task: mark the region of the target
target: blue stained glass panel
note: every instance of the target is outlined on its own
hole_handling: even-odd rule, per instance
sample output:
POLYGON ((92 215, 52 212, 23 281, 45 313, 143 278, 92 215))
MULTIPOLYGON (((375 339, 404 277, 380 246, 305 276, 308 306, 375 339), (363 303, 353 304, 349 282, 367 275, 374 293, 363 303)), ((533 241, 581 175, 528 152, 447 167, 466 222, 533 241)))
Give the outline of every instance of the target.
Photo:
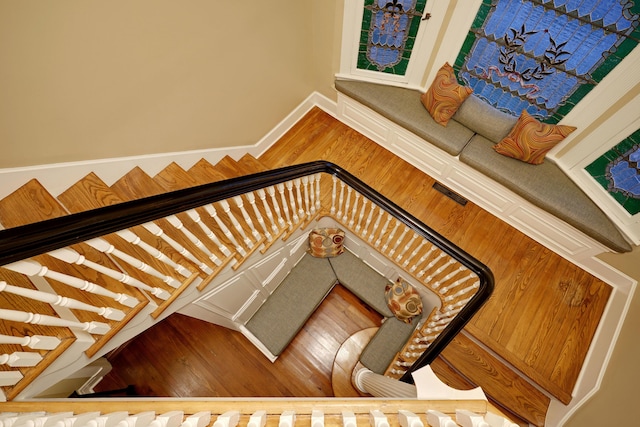
POLYGON ((485 0, 479 12, 478 16, 456 61, 459 79, 472 88, 474 92, 496 107, 517 116, 524 110, 545 122, 556 123, 609 71, 620 61, 614 54, 618 46, 627 39, 637 44, 640 37, 638 8, 633 1, 605 0, 564 1, 560 0, 535 1, 485 0), (488 90, 487 85, 493 86, 496 90, 488 90), (588 90, 579 90, 584 85, 588 90))

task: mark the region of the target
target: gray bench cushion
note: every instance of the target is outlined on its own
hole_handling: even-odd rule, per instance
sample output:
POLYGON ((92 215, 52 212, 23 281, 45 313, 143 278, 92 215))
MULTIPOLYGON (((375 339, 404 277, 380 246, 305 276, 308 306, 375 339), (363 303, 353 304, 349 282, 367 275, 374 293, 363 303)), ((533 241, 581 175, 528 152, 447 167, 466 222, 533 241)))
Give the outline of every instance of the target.
POLYGON ((531 165, 499 154, 493 150, 491 141, 476 134, 460 155, 460 160, 500 183, 525 199, 563 220, 598 241, 618 252, 627 252, 631 250, 631 246, 607 217, 587 195, 551 161, 547 159, 542 165, 531 165))
POLYGON ((407 324, 393 317, 386 319, 361 353, 359 361, 366 367, 372 371, 379 374, 383 374, 399 350, 403 347, 417 325, 419 321, 419 317, 414 318, 414 320, 411 324, 407 324))
POLYGON ((316 258, 306 254, 291 271, 284 280, 247 323, 246 328, 257 338, 261 341, 274 356, 281 354, 336 283, 336 278, 330 265, 326 259, 316 258))
POLYGON ((373 309, 385 317, 393 317, 393 314, 388 307, 384 295, 386 285, 390 283, 388 279, 383 276, 370 267, 349 251, 345 251, 344 253, 337 257, 329 259, 339 283, 345 287, 373 309))
POLYGON ((471 94, 461 105, 453 117, 453 119, 477 133, 496 143, 500 142, 511 130, 516 123, 518 118, 503 112, 493 107, 486 102, 471 94))
POLYGON ((431 117, 420 101, 421 92, 414 90, 356 81, 336 80, 335 85, 337 90, 366 106, 446 152, 452 155, 457 156, 473 135, 475 133, 453 119, 445 127, 435 122, 431 117))

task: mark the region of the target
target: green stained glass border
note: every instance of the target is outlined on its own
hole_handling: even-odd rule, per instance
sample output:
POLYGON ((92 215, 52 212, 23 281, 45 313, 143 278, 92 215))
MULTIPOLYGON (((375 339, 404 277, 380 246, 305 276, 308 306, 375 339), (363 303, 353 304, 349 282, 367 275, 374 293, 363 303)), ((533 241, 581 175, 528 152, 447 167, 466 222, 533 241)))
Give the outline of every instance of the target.
MULTIPOLYGON (((640 26, 636 26, 630 36, 621 42, 619 46, 613 50, 591 74, 592 80, 598 83, 623 60, 625 56, 633 50, 637 45, 640 38, 640 26)), ((476 39, 476 34, 473 29, 482 28, 491 10, 495 5, 495 0, 483 0, 461 49, 456 59, 453 67, 457 76, 474 44, 476 39)), ((568 97, 555 113, 543 120, 545 123, 556 124, 574 108, 595 86, 595 84, 583 84, 568 97)), ((640 14, 640 2, 636 2, 629 7, 629 14, 640 14)))
POLYGON ((416 37, 427 1, 428 0, 417 0, 414 9, 415 13, 420 16, 414 16, 411 20, 409 24, 408 36, 404 45, 401 49, 402 52, 400 61, 393 66, 381 69, 375 64, 371 62, 367 56, 367 51, 369 47, 369 31, 374 20, 374 15, 371 9, 366 8, 375 4, 377 0, 365 0, 363 14, 362 26, 360 32, 360 39, 356 65, 357 69, 379 72, 401 76, 405 75, 408 67, 413 48, 415 44, 416 37))
POLYGON ((640 214, 640 199, 635 198, 628 196, 621 192, 617 191, 610 191, 611 182, 607 176, 607 171, 610 165, 625 153, 640 145, 640 128, 634 133, 600 156, 590 164, 584 168, 586 172, 604 188, 611 197, 631 215, 640 214))

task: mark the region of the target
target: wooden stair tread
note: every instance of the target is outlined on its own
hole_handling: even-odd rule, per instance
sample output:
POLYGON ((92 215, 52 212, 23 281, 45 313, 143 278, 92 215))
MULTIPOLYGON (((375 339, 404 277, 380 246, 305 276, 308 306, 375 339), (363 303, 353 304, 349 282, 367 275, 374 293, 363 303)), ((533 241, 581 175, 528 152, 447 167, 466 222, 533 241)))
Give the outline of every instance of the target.
POLYGON ((198 185, 198 181, 180 166, 174 162, 173 162, 153 177, 153 180, 166 191, 173 191, 193 187, 198 185))
POLYGON ((135 167, 109 187, 125 200, 135 200, 141 198, 160 194, 165 192, 162 186, 139 167, 135 167))
POLYGON ((251 174, 265 171, 270 170, 262 162, 251 155, 247 153, 237 162, 242 171, 247 175, 251 174))
POLYGON ((216 170, 216 169, 211 163, 204 159, 201 159, 188 170, 188 174, 199 184, 203 184, 221 181, 227 179, 226 176, 216 170))
POLYGON ((68 213, 42 185, 37 180, 32 179, 21 187, 0 201, 0 222, 5 228, 9 228, 24 225, 67 215, 68 213))
POLYGON ((215 166, 216 171, 222 175, 227 179, 233 178, 244 175, 242 170, 234 159, 227 155, 221 159, 215 166))
POLYGON ((550 398, 526 381, 512 370, 485 350, 481 348, 462 333, 457 335, 439 356, 451 366, 470 384, 482 387, 484 392, 501 406, 518 415, 527 421, 538 426, 544 425, 546 413, 550 403, 550 398))

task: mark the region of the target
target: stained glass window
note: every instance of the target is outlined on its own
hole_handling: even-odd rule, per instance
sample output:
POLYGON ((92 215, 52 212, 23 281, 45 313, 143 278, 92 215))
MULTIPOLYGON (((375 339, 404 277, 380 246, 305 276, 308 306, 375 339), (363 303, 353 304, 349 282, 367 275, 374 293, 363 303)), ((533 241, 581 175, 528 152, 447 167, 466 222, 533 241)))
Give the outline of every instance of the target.
POLYGON ((634 215, 640 212, 640 128, 637 131, 598 158, 584 169, 630 214, 634 215))
POLYGON ((498 108, 517 116, 524 108, 532 115, 548 123, 556 123, 635 47, 640 39, 639 20, 640 7, 632 1, 622 0, 536 0, 524 1, 502 0, 484 0, 454 66, 460 80, 474 89, 474 93, 498 108))
POLYGON ((405 75, 423 12, 426 4, 426 0, 365 0, 357 63, 358 69, 382 72, 401 76, 405 75))

